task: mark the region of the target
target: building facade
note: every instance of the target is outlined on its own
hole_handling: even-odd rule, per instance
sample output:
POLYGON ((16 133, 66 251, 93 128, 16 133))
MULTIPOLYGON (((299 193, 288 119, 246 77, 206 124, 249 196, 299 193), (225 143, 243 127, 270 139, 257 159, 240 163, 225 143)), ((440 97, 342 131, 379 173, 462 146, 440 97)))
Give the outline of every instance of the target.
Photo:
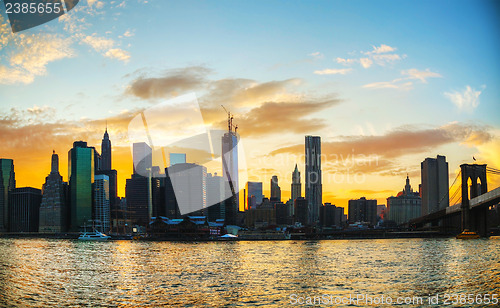
POLYGON ((68 172, 70 191, 70 212, 69 231, 77 232, 92 219, 92 204, 93 200, 92 196, 93 192, 92 187, 94 182, 95 170, 95 164, 94 160, 95 156, 95 152, 94 148, 88 147, 86 142, 81 141, 77 141, 73 143, 73 148, 68 151, 68 172))
POLYGON ((231 196, 225 202, 226 223, 230 225, 236 224, 239 210, 239 188, 238 157, 238 138, 235 132, 230 130, 222 136, 222 166, 223 176, 225 183, 225 188, 231 190, 225 193, 226 196, 231 196))
POLYGON ((213 222, 219 219, 225 219, 224 193, 225 194, 224 179, 216 173, 213 176, 211 173, 207 173, 206 186, 206 196, 207 202, 206 202, 208 214, 207 216, 209 221, 213 222))
POLYGON ((350 223, 363 222, 367 222, 372 225, 376 225, 378 220, 377 215, 377 200, 368 200, 364 197, 354 200, 349 200, 348 205, 348 219, 350 223))
POLYGON ((9 231, 12 232, 38 232, 39 226, 39 212, 42 196, 40 189, 29 187, 24 187, 22 188, 16 188, 9 192, 9 231))
POLYGON ((94 220, 96 229, 104 233, 109 233, 111 225, 110 214, 110 181, 108 176, 103 174, 95 175, 94 188, 94 220))
POLYGON ((263 187, 262 182, 247 182, 246 188, 247 196, 247 209, 250 209, 255 208, 262 203, 263 199, 263 187))
POLYGON ((449 182, 448 163, 445 156, 438 155, 437 158, 426 158, 421 164, 422 205, 421 214, 426 215, 445 208, 449 206, 449 182))
POLYGON ((300 173, 296 163, 295 168, 292 174, 291 193, 291 200, 292 202, 299 197, 301 197, 301 182, 300 173))
POLYGON ((9 229, 9 193, 14 189, 16 184, 15 179, 14 164, 12 159, 8 159, 0 158, 0 232, 7 232, 9 229))
POLYGON ((322 205, 322 182, 321 159, 321 140, 319 136, 306 136, 305 139, 305 185, 306 183, 305 192, 305 198, 308 202, 309 212, 308 224, 312 225, 319 223, 319 210, 322 205))
POLYGON ((104 170, 103 171, 112 169, 112 151, 111 142, 109 138, 109 135, 107 131, 107 126, 102 140, 101 147, 101 161, 100 170, 104 170))
POLYGON ((411 187, 409 178, 407 175, 406 184, 403 190, 396 197, 392 196, 387 199, 387 220, 395 221, 398 225, 403 224, 407 222, 412 219, 417 218, 421 216, 422 200, 418 192, 413 192, 413 189, 411 187))
POLYGON ((147 226, 150 220, 149 204, 151 204, 153 215, 154 216, 160 206, 161 208, 160 183, 158 178, 150 178, 137 174, 132 174, 131 178, 126 180, 126 185, 125 189, 126 197, 126 205, 127 209, 126 212, 127 217, 126 218, 132 225, 143 226, 147 226), (147 181, 151 181, 150 185, 147 181))
POLYGON ((58 156, 54 150, 51 159, 51 172, 46 178, 45 182, 42 188, 42 199, 40 207, 39 220, 39 232, 46 233, 58 233, 67 231, 68 220, 69 216, 69 205, 67 201, 68 195, 68 187, 67 183, 63 182, 63 179, 59 172, 59 161, 58 156))
POLYGON ((334 206, 330 203, 325 203, 320 209, 320 225, 323 227, 334 227, 341 228, 343 225, 342 221, 343 215, 343 208, 334 206))
POLYGON ((278 184, 278 177, 275 175, 273 175, 270 181, 270 191, 271 195, 270 200, 276 202, 281 202, 281 189, 279 185, 278 184))

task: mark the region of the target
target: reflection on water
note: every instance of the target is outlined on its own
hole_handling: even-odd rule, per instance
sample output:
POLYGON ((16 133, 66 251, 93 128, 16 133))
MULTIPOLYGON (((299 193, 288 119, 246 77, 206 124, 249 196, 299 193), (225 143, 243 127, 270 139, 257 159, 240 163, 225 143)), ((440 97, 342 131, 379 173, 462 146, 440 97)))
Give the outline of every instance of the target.
POLYGON ((249 306, 256 305, 281 307, 290 304, 290 294, 307 296, 365 294, 373 296, 426 296, 438 293, 495 293, 500 295, 500 240, 410 239, 315 241, 214 242, 190 243, 117 241, 103 242, 85 242, 62 240, 25 239, 0 239, 0 307, 20 306, 43 307, 50 306, 160 306, 213 306, 234 305, 249 306))

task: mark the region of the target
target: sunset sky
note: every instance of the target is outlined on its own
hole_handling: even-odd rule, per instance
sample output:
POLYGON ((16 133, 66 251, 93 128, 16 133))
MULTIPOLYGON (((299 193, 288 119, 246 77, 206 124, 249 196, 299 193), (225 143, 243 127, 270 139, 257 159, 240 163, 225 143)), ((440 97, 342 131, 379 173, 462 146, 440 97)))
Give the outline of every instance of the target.
MULTIPOLYGON (((67 182, 67 154, 74 140, 84 140, 99 150, 106 123, 113 147, 113 168, 118 170, 119 197, 125 195, 125 181, 133 171, 128 129, 130 121, 138 114, 170 99, 186 94, 196 95, 204 124, 210 129, 226 128, 226 116, 221 104, 233 113, 243 145, 239 152, 245 155, 249 180, 264 182, 264 193, 268 196, 271 175, 278 175, 284 201, 289 199, 291 174, 297 162, 301 174, 304 194, 304 135, 317 135, 322 137, 323 201, 347 208, 347 200, 364 196, 386 204, 386 198, 402 191, 407 173, 415 190, 420 182, 420 162, 427 157, 446 155, 452 183, 460 164, 478 162, 500 169, 500 5, 494 1, 165 1, 144 0, 116 1, 82 0, 75 9, 58 19, 41 26, 13 34, 2 3, 0 21, 0 157, 14 159, 17 186, 41 187, 50 169, 50 159, 53 149, 59 154, 61 175, 67 182)), ((190 125, 174 119, 168 121, 171 130, 188 129, 190 125)), ((500 187, 500 180, 491 176, 489 188, 500 187)), ((187 155, 188 162, 197 162, 200 158, 187 155)), ((220 172, 217 168, 208 166, 208 172, 220 172)))

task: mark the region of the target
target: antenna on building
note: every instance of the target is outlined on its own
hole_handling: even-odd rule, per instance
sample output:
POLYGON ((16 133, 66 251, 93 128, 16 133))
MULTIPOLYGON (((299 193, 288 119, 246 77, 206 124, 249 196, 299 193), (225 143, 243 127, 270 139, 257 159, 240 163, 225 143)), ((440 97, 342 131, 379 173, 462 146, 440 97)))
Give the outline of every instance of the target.
POLYGON ((238 127, 237 125, 233 125, 233 115, 222 105, 220 106, 224 109, 228 116, 228 132, 232 132, 233 127, 234 127, 234 131, 236 134, 238 127))

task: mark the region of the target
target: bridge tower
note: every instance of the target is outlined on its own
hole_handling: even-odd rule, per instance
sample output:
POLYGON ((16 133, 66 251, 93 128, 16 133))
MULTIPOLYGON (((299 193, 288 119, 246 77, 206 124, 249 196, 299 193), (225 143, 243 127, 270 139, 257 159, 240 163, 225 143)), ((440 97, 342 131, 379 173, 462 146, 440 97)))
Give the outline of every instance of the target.
POLYGON ((470 209, 469 200, 482 194, 487 192, 486 164, 478 165, 480 164, 461 164, 462 183, 461 185, 462 199, 461 208, 462 226, 462 230, 469 229, 478 232, 481 236, 486 236, 487 228, 487 209, 479 209, 472 211, 470 209), (470 179, 471 181, 470 191, 468 184, 470 179))

